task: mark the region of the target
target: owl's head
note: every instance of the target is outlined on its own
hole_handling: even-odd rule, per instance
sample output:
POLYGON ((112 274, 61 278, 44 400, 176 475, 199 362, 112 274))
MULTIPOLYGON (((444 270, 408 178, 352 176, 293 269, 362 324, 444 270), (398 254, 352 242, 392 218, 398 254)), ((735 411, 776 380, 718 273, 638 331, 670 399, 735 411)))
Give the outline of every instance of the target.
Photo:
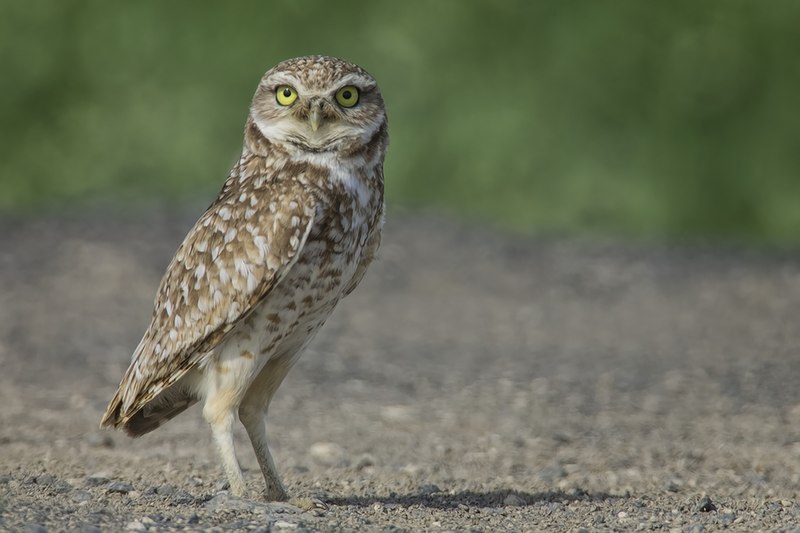
POLYGON ((326 152, 354 152, 376 140, 376 136, 385 135, 386 117, 382 96, 375 80, 359 66, 337 58, 318 56, 308 56, 285 61, 270 69, 261 80, 254 96, 250 111, 250 119, 264 138, 289 150, 315 153, 326 152))

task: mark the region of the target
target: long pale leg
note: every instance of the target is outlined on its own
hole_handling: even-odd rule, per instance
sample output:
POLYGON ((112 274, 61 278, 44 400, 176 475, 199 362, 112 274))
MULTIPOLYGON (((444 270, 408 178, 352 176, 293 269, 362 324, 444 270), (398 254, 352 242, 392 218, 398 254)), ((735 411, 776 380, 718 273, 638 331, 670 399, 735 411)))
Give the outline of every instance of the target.
POLYGON ((262 406, 244 405, 239 409, 240 419, 245 428, 250 439, 264 478, 266 487, 265 498, 269 501, 283 501, 287 499, 288 495, 281 481, 268 447, 266 432, 266 411, 262 406))
POLYGON ((265 480, 266 488, 265 496, 267 500, 274 501, 287 500, 287 493, 281 481, 268 447, 265 418, 269 404, 274 394, 290 369, 291 361, 290 357, 273 357, 266 364, 248 390, 239 409, 239 416, 248 434, 265 480))
POLYGON ((235 454, 233 435, 233 427, 236 417, 235 408, 227 406, 221 406, 218 397, 211 397, 204 406, 203 413, 212 430, 229 484, 231 493, 239 497, 245 497, 247 492, 242 472, 235 454))

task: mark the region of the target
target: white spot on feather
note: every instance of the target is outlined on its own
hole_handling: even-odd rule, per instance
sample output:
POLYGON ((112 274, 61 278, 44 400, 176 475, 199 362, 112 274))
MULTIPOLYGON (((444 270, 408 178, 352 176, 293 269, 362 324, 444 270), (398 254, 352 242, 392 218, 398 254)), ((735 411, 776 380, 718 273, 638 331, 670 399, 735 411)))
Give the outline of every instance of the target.
POLYGON ((223 299, 223 295, 221 291, 217 289, 218 290, 214 290, 213 296, 213 300, 214 306, 217 306, 221 303, 223 299))
POLYGON ((256 235, 254 238, 254 243, 259 250, 260 254, 260 259, 264 259, 268 255, 269 251, 268 242, 264 236, 260 235, 256 235))
POLYGON ((249 264, 242 259, 237 257, 234 261, 234 265, 237 272, 242 276, 246 276, 250 274, 250 268, 249 264))
POLYGON ((238 302, 233 301, 228 309, 228 314, 227 318, 230 323, 234 322, 238 318, 240 314, 240 307, 238 302))

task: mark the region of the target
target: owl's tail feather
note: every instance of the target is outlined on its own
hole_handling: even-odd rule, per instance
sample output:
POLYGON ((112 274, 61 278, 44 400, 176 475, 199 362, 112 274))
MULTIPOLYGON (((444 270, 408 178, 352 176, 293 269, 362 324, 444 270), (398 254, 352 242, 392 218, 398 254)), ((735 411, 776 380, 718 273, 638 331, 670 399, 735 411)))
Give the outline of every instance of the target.
POLYGON ((157 398, 152 402, 126 420, 120 427, 131 437, 138 437, 156 429, 197 402, 196 398, 185 396, 181 398, 171 398, 169 402, 159 402, 157 398))
POLYGON ((147 402, 137 407, 135 411, 122 412, 122 385, 111 401, 101 421, 100 427, 110 427, 123 430, 131 437, 137 437, 145 434, 159 427, 198 401, 181 383, 176 383, 164 390, 147 402))

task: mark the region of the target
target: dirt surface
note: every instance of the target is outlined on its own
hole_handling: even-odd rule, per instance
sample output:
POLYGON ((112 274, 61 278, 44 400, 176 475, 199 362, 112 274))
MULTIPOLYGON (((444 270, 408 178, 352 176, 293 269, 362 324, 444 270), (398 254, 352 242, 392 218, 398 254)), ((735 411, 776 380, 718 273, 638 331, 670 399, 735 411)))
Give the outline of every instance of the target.
MULTIPOLYGON (((388 223, 381 257, 353 296, 344 301, 277 394, 268 421, 273 454, 292 495, 322 499, 328 509, 307 510, 228 497, 209 432, 197 406, 151 434, 137 440, 95 429, 149 317, 155 288, 169 258, 198 211, 141 217, 96 214, 34 221, 2 221, 0 249, 0 530, 47 531, 278 530, 687 531, 800 531, 800 256, 705 247, 673 247, 517 237, 430 216, 395 214, 388 223)), ((242 430, 237 432, 238 451, 254 496, 263 482, 242 430)))

